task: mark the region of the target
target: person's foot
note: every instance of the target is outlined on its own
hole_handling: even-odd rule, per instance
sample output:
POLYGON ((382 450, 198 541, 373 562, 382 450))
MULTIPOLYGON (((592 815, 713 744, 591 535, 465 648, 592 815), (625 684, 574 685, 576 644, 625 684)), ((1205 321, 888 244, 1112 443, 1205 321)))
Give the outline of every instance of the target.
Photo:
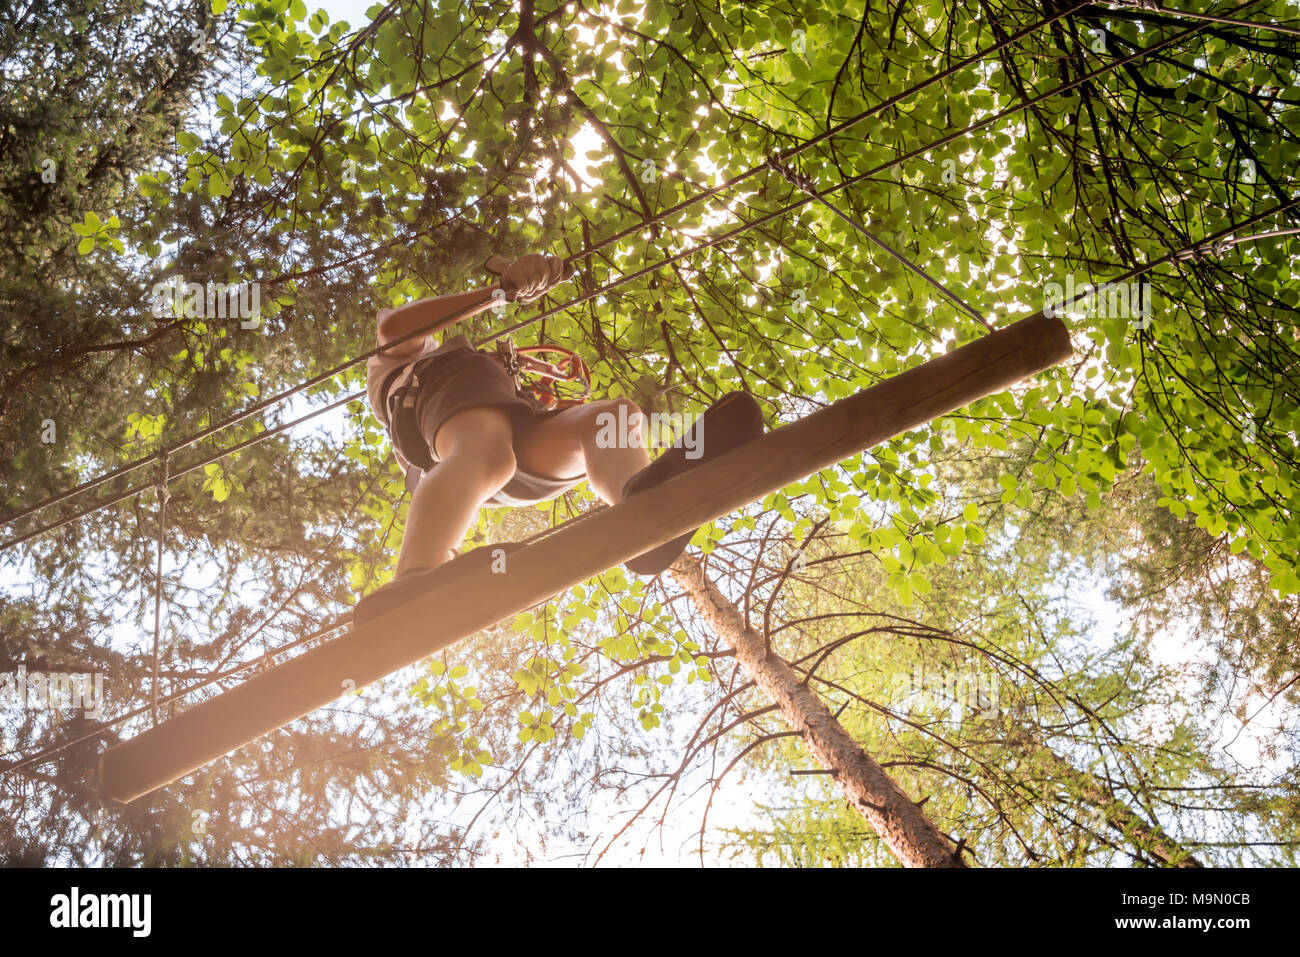
POLYGON ((358 602, 353 613, 353 625, 359 626, 373 620, 429 591, 489 566, 497 557, 497 550, 502 550, 506 555, 524 546, 517 543, 501 543, 478 547, 462 555, 456 553, 454 549, 449 550, 451 560, 434 567, 411 568, 404 571, 387 584, 365 596, 358 602))
MULTIPOLYGON (((762 435, 764 430, 761 408, 748 392, 732 392, 714 403, 691 427, 688 440, 674 445, 648 466, 631 477, 625 485, 621 501, 724 454, 762 435), (686 450, 700 448, 701 454, 696 458, 686 458, 686 450)), ((666 570, 687 546, 696 529, 625 562, 625 567, 638 574, 652 576, 666 570)))

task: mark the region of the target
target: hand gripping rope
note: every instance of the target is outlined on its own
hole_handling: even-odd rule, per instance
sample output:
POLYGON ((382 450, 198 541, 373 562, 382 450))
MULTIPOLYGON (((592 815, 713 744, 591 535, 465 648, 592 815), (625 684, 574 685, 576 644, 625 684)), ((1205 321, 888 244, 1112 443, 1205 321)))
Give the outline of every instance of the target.
MULTIPOLYGON (((547 410, 563 409, 582 404, 590 397, 591 374, 587 363, 574 351, 557 345, 543 344, 518 348, 508 335, 498 340, 492 357, 499 362, 515 384, 516 390, 527 392, 547 410), (549 383, 574 382, 581 384, 581 392, 575 396, 560 397, 549 383), (537 357, 541 355, 561 355, 558 363, 549 362, 537 357)), ((507 301, 515 302, 518 292, 516 285, 505 276, 506 260, 498 255, 492 255, 484 264, 485 269, 498 276, 498 281, 507 301)), ((572 259, 564 261, 561 281, 570 279, 575 271, 572 259)))

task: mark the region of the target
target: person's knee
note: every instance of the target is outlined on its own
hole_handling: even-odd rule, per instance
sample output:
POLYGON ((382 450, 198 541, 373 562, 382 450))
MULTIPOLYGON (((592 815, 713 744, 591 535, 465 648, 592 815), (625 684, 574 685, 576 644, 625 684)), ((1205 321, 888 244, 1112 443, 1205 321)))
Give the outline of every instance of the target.
POLYGON ((446 452, 440 463, 440 467, 457 474, 460 480, 490 494, 505 486, 514 474, 517 464, 509 433, 495 434, 490 432, 470 439, 462 439, 446 452))
POLYGON ((467 464, 473 471, 477 480, 485 487, 489 487, 494 491, 504 487, 515 473, 517 465, 515 454, 508 437, 496 437, 473 444, 466 452, 470 460, 467 464))
POLYGON ((589 404, 592 428, 602 440, 597 443, 602 447, 612 445, 619 447, 644 444, 644 414, 638 405, 632 400, 625 397, 618 397, 594 402, 589 404), (607 441, 612 437, 618 438, 616 442, 607 441))
POLYGON ((481 489, 490 489, 487 494, 498 490, 509 482, 516 469, 512 426, 507 416, 497 409, 472 409, 454 416, 442 427, 437 436, 436 447, 440 460, 447 470, 456 472, 461 480, 481 489))

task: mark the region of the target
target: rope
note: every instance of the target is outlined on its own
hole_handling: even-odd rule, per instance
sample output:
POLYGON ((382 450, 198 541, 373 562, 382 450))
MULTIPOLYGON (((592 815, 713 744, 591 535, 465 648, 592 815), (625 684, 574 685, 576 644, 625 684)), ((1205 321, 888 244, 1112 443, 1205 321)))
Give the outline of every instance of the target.
MULTIPOLYGON (((327 625, 260 656, 220 672, 213 673, 193 684, 162 699, 158 704, 170 704, 191 693, 225 678, 250 669, 259 669, 278 656, 317 639, 327 636, 352 621, 352 612, 347 612, 327 625)), ((30 757, 0 768, 0 774, 22 769, 45 760, 49 757, 75 745, 94 738, 115 726, 145 713, 152 706, 141 706, 114 719, 102 723, 93 730, 71 740, 50 747, 30 757)), ((384 537, 385 544, 396 520, 396 506, 394 516, 384 537)), ((267 624, 286 607, 286 603, 261 625, 258 630, 267 624)), ((349 512, 348 521, 361 503, 360 498, 349 512)), ((364 491, 369 494, 373 484, 364 491)), ((404 490, 398 500, 406 497, 404 490)))
MULTIPOLYGON (((987 48, 958 61, 938 73, 799 144, 773 154, 779 160, 786 159, 841 132, 927 88, 1089 5, 1081 1, 1014 33, 987 48)), ((854 184, 912 158, 1075 87, 1197 32, 1201 27, 1193 27, 1153 47, 1139 51, 1085 76, 942 138, 824 192, 854 184)), ((283 392, 273 395, 174 444, 171 451, 178 451, 246 419, 283 400, 345 372, 373 356, 418 335, 428 335, 436 324, 432 323, 319 374, 283 392)), ((602 249, 740 183, 771 165, 767 161, 607 237, 570 256, 570 261, 586 258, 602 249)), ((155 452, 0 518, 0 524, 9 524, 91 490, 158 460, 155 452)), ((144 484, 105 500, 60 521, 42 526, 29 533, 0 542, 1 551, 121 501, 150 486, 144 484)), ((543 311, 475 344, 480 346, 570 307, 581 304, 611 289, 654 270, 643 269, 588 295, 543 311)), ((204 465, 286 429, 282 426, 202 460, 204 465)), ((294 421, 293 426, 352 400, 365 398, 365 391, 360 391, 294 421)), ((656 269, 718 243, 709 243, 659 262, 656 269)), ((1226 19, 1166 10, 1206 22, 1222 22, 1226 19)), ((469 313, 469 309, 448 316, 451 325, 469 313)), ((767 216, 753 222, 748 228, 766 223, 777 216, 767 216)), ((1235 25, 1274 26, 1233 20, 1235 25)), ((777 215, 804 205, 800 203, 779 211, 777 215)), ((1241 4, 1238 9, 1254 4, 1250 2, 1241 4)), ((728 233, 720 241, 732 238, 728 233)))
MULTIPOLYGON (((156 702, 131 710, 116 718, 101 723, 96 729, 69 741, 56 745, 6 766, 0 773, 20 770, 38 763, 68 748, 96 737, 107 730, 144 713, 159 704, 168 704, 224 678, 259 666, 277 656, 311 641, 328 635, 350 622, 353 615, 349 612, 323 627, 284 646, 221 673, 211 675, 156 702)), ((875 169, 846 180, 824 192, 829 193, 862 180, 914 156, 982 128, 1005 117, 1029 108, 1049 96, 1057 95, 1133 61, 1139 57, 1161 49, 1197 31, 1200 27, 1193 27, 1167 40, 1140 51, 1049 92, 1027 100, 1018 106, 971 125, 963 130, 943 137, 926 147, 913 151, 875 169)), ((701 250, 717 245, 739 234, 813 201, 811 196, 736 228, 684 252, 672 255, 653 267, 643 269, 607 284, 594 292, 563 306, 546 309, 531 318, 485 338, 484 343, 494 340, 575 304, 579 304, 602 293, 701 250)), ((370 351, 347 363, 314 377, 286 392, 268 399, 171 447, 170 451, 185 447, 228 425, 246 418, 275 402, 279 401, 350 368, 362 361, 417 335, 428 335, 430 330, 442 323, 450 324, 464 317, 456 313, 422 329, 418 329, 379 348, 370 351)), ((1181 250, 1172 251, 1161 257, 1129 271, 1111 282, 1122 282, 1140 276, 1164 263, 1184 258, 1186 251, 1214 243, 1275 213, 1288 210, 1300 203, 1300 196, 1293 200, 1260 213, 1243 222, 1229 226, 1198 244, 1181 250)), ((84 490, 98 485, 159 458, 159 453, 155 453, 59 495, 46 502, 37 504, 5 518, 5 523, 30 514, 84 490)), ((205 462, 195 464, 171 477, 177 477, 239 449, 244 448, 340 405, 363 396, 365 392, 359 392, 339 400, 321 409, 313 411, 293 422, 288 423, 208 457, 205 462)), ((841 124, 778 156, 783 159, 845 129, 849 125, 870 114, 868 113, 841 124)), ((1014 35, 994 48, 999 49, 1014 39, 1018 39, 1073 12, 1085 4, 1077 4, 1067 10, 1041 22, 1033 28, 1014 35)), ((1232 241, 1234 245, 1251 239, 1293 234, 1297 230, 1277 230, 1232 241)), ((83 515, 121 500, 141 490, 136 489, 84 511, 83 515)), ((544 530, 526 541, 530 542, 549 536, 569 522, 554 529, 544 530)), ((770 165, 766 162, 731 181, 736 182, 770 165)), ((32 537, 28 535, 0 544, 0 550, 32 537)), ((716 194, 720 187, 700 194, 692 199, 701 199, 716 194)), ((574 522, 582 521, 600 508, 569 520, 574 522)), ((919 90, 937 80, 934 76, 913 89, 919 90)), ((479 306, 477 304, 462 311, 466 313, 479 306)), ((660 214, 660 218, 670 214, 672 210, 660 214)), ((596 244, 590 251, 600 248, 602 244, 596 244)), ((65 521, 50 527, 57 527, 65 521)))
MULTIPOLYGON (((169 695, 159 698, 157 705, 168 705, 194 692, 223 679, 250 669, 260 667, 276 657, 313 640, 329 635, 351 621, 352 613, 348 612, 331 623, 285 645, 219 673, 213 674, 169 695)), ((117 717, 100 723, 95 729, 70 740, 50 747, 27 758, 16 761, 0 769, 0 775, 18 771, 30 766, 41 763, 62 751, 97 737, 106 731, 126 721, 149 712, 153 703, 137 707, 117 717)))
MULTIPOLYGON (((1204 242, 1198 245, 1178 252, 1177 259, 1184 261, 1202 262, 1223 257, 1237 245, 1248 242, 1300 234, 1300 228, 1283 228, 1241 237, 1226 236, 1217 240, 1204 242)), ((1281 206, 1274 209, 1287 208, 1281 206)), ((1285 206, 1295 205, 1292 203, 1285 206)))
MULTIPOLYGON (((328 635, 351 622, 353 612, 347 612, 327 625, 282 647, 265 653, 259 657, 203 679, 160 700, 159 704, 168 704, 224 678, 262 665, 275 657, 309 642, 328 635)), ((1267 217, 1300 205, 1300 196, 1287 203, 1278 205, 1238 223, 1233 224, 1192 246, 1168 252, 1164 255, 1132 269, 1111 281, 1115 283, 1124 282, 1140 276, 1165 263, 1178 260, 1186 250, 1210 243, 1248 227, 1267 217)), ((71 740, 51 747, 0 769, 0 774, 16 771, 37 764, 68 748, 91 739, 111 728, 148 711, 151 706, 145 705, 132 710, 114 719, 101 723, 96 729, 71 740)), ((543 530, 526 539, 523 544, 529 544, 553 535, 561 529, 582 521, 608 507, 598 506, 555 527, 543 530)), ((1286 235, 1300 231, 1285 230, 1286 235)), ((1253 236, 1234 241, 1239 243, 1253 236)), ((1273 234, 1257 234, 1266 237, 1273 234)))
POLYGON ((1263 30, 1300 37, 1300 29, 1275 23, 1263 23, 1210 14, 1205 14, 1184 10, 1165 7, 1157 0, 1129 0, 1125 2, 1116 0, 1116 5, 1134 7, 1150 13, 1158 13, 1222 25, 1243 27, 1248 29, 1263 30))
MULTIPOLYGON (((1165 48, 1202 30, 1202 23, 1081 76, 1076 79, 959 129, 822 191, 823 195, 857 184, 927 152, 985 128, 1165 48)), ((581 304, 706 249, 714 247, 814 201, 807 197, 633 272, 556 306, 552 306, 487 336, 475 343, 478 348, 560 312, 581 304)), ((319 374, 282 393, 270 397, 170 447, 178 450, 244 419, 281 400, 328 379, 392 347, 459 321, 486 303, 486 299, 415 330, 319 374)), ((128 498, 142 489, 135 488, 73 514, 64 520, 44 526, 0 543, 1 551, 128 498)), ((157 452, 55 498, 60 500, 82 489, 102 484, 107 478, 155 461, 157 452)), ((870 115, 873 108, 806 142, 800 149, 836 133, 870 115)), ((360 391, 297 420, 302 422, 348 401, 364 398, 366 392, 360 391)), ((268 437, 266 433, 207 458, 205 464, 268 437)), ((53 504, 53 500, 30 507, 12 517, 19 517, 53 504)), ((769 167, 767 161, 744 175, 769 167)), ((713 195, 707 190, 694 199, 713 195)), ((1259 0, 1250 0, 1237 8, 1251 5, 1259 0)), ((930 84, 929 79, 913 89, 930 84)), ((585 251, 571 258, 583 258, 585 251)))
MULTIPOLYGON (((1300 233, 1300 228, 1276 230, 1235 238, 1234 234, 1274 215, 1286 212, 1300 205, 1300 195, 1285 203, 1278 204, 1244 220, 1230 225, 1192 245, 1176 250, 1169 251, 1162 256, 1135 267, 1108 281, 1107 285, 1117 285, 1140 277, 1164 264, 1190 261, 1198 263, 1221 257, 1237 245, 1252 240, 1300 233)), ((1085 289, 1055 305, 1056 314, 1060 315, 1063 307, 1092 293, 1085 289)))
POLYGON ((169 455, 165 450, 160 457, 160 473, 157 489, 159 510, 154 605, 154 626, 150 691, 151 713, 152 721, 155 727, 158 723, 157 697, 158 693, 160 656, 159 652, 162 604, 162 570, 165 541, 167 504, 170 497, 168 482, 169 455))
POLYGON ((948 299, 991 331, 993 327, 984 316, 924 270, 866 228, 862 223, 846 214, 817 191, 814 181, 808 176, 781 162, 776 153, 767 159, 767 165, 804 193, 821 204, 839 218, 885 251, 948 299))
MULTIPOLYGON (((293 420, 275 427, 225 449, 218 450, 177 471, 170 473, 173 481, 232 454, 245 449, 315 418, 327 412, 364 396, 364 392, 351 394, 293 420)), ((99 510, 130 498, 151 487, 150 482, 135 486, 83 508, 61 519, 36 528, 0 543, 0 552, 45 533, 65 526, 99 510)), ((143 459, 132 467, 148 464, 149 459, 143 459)))

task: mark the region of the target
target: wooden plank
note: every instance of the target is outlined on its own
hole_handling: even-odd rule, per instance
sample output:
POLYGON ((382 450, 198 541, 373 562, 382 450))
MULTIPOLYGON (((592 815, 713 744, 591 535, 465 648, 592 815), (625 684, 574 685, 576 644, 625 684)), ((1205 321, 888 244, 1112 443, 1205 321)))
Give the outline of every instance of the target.
POLYGON ((127 802, 178 778, 340 697, 348 687, 361 687, 551 597, 653 547, 852 456, 895 435, 917 427, 1063 361, 1072 352, 1068 332, 1061 321, 1038 313, 769 433, 759 439, 510 555, 503 574, 484 567, 200 703, 165 722, 107 750, 100 758, 100 779, 106 794, 127 802))

